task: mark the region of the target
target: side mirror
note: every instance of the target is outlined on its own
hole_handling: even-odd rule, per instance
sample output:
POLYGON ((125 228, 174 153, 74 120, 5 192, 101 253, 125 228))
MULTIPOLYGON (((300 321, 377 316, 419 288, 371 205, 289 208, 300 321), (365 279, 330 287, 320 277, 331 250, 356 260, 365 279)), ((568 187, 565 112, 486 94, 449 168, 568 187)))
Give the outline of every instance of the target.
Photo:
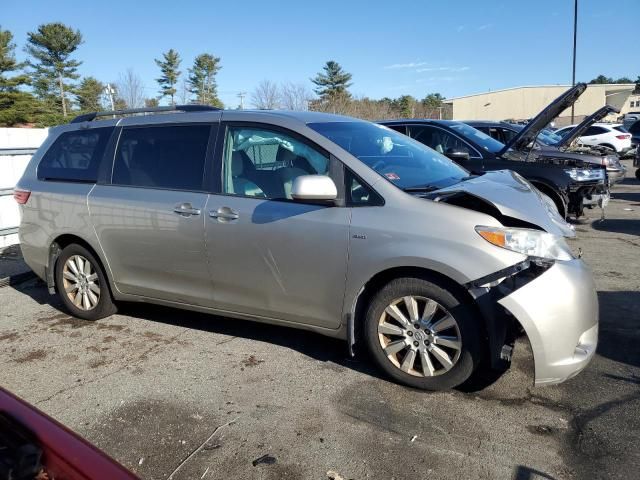
POLYGON ((291 197, 296 200, 335 200, 337 197, 337 187, 330 177, 323 175, 301 175, 294 179, 291 190, 291 197))
POLYGON ((470 157, 469 152, 466 150, 457 148, 457 149, 452 148, 445 151, 445 156, 454 161, 468 161, 470 157))

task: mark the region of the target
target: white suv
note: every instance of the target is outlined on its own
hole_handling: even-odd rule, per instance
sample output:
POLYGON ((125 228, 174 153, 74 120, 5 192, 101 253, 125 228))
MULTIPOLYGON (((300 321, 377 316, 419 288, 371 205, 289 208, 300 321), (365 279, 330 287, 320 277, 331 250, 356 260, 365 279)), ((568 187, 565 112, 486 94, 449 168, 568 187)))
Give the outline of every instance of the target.
MULTIPOLYGON (((631 134, 626 130, 622 124, 595 123, 586 130, 584 134, 579 139, 581 144, 593 146, 597 145, 609 147, 613 149, 622 156, 628 153, 631 149, 631 134)), ((559 129, 555 133, 563 136, 576 126, 572 125, 559 129)))

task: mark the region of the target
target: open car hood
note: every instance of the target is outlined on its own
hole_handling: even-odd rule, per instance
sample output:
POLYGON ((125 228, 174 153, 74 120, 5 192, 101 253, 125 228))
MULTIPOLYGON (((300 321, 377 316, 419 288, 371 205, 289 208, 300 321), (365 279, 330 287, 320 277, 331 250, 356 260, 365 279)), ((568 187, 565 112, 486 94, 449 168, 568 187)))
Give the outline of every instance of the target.
POLYGON ((620 110, 610 105, 606 105, 599 109, 589 116, 587 117, 567 134, 563 138, 560 142, 555 145, 556 147, 561 148, 567 147, 593 124, 599 121, 610 113, 620 113, 620 110))
POLYGON ((503 154, 510 149, 517 150, 522 150, 528 146, 536 137, 540 131, 544 128, 563 111, 573 105, 586 89, 587 87, 585 83, 579 83, 565 92, 553 101, 534 118, 515 136, 507 143, 499 155, 503 154))
POLYGON ((488 172, 482 175, 436 191, 429 194, 428 197, 435 201, 455 204, 461 207, 465 205, 460 199, 461 195, 470 195, 485 201, 491 206, 499 211, 502 216, 522 222, 521 225, 531 224, 538 227, 551 234, 567 237, 575 237, 575 229, 566 222, 559 213, 553 201, 542 194, 518 173, 508 170, 501 170, 488 172))

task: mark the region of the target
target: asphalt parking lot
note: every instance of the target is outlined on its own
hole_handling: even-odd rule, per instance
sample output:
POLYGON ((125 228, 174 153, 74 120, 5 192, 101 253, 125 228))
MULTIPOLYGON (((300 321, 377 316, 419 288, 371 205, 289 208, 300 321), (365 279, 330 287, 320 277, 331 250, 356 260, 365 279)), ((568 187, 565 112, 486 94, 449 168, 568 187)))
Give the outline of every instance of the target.
POLYGON ((600 303, 600 341, 596 358, 582 374, 559 386, 532 388, 531 354, 525 342, 518 342, 512 370, 491 385, 442 393, 426 393, 399 386, 384 379, 365 358, 349 359, 343 342, 295 330, 145 305, 127 305, 113 318, 91 323, 70 318, 41 282, 19 275, 24 268, 17 249, 8 250, 0 262, 0 276, 15 278, 0 289, 0 384, 78 432, 143 478, 204 479, 275 479, 284 478, 325 479, 339 473, 344 479, 465 478, 510 479, 635 478, 640 468, 640 241, 640 184, 628 161, 628 178, 615 188, 604 222, 598 210, 587 211, 588 219, 575 226, 579 235, 572 245, 583 249, 585 261, 594 269, 600 303))

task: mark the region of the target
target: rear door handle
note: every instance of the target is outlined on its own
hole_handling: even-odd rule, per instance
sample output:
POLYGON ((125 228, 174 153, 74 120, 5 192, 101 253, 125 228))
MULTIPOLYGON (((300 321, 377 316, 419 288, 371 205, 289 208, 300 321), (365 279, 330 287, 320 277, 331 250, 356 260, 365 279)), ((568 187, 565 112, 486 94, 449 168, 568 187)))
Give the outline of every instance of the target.
POLYGON ((238 212, 229 207, 221 207, 216 210, 212 210, 209 212, 209 216, 216 219, 221 222, 233 220, 238 220, 239 216, 238 212))
POLYGON ((201 210, 192 206, 190 202, 186 202, 175 206, 173 210, 175 213, 185 217, 192 216, 196 216, 201 214, 201 210))

